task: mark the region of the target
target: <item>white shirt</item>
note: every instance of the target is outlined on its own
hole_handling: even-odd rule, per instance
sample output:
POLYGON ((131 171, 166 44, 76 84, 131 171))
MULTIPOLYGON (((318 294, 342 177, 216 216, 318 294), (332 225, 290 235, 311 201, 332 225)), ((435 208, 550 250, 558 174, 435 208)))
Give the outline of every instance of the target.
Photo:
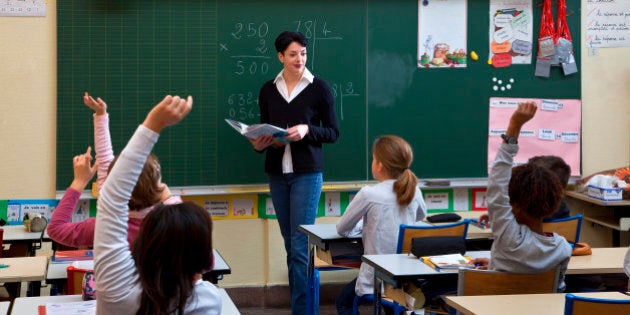
MULTIPOLYGON (((346 211, 336 226, 339 234, 346 237, 351 234, 361 219, 363 220, 362 236, 364 249, 364 254, 393 254, 397 252, 398 238, 400 224, 412 225, 417 221, 421 221, 426 215, 426 206, 420 189, 416 187, 414 198, 407 207, 399 207, 393 187, 395 180, 385 180, 373 186, 366 186, 361 189, 347 207, 346 211)), ((355 293, 360 296, 373 293, 374 275, 374 269, 365 263, 361 263, 360 269, 355 288, 355 293)))
MULTIPOLYGON (((275 77, 274 83, 282 97, 289 103, 310 84, 313 83, 314 76, 309 70, 305 68, 302 76, 294 88, 291 95, 289 95, 287 86, 285 81, 282 75, 284 70, 283 70, 275 77)), ((293 168, 290 144, 286 144, 282 162, 283 173, 293 173, 293 168)), ((292 126, 280 126, 278 127, 286 128, 292 126)))

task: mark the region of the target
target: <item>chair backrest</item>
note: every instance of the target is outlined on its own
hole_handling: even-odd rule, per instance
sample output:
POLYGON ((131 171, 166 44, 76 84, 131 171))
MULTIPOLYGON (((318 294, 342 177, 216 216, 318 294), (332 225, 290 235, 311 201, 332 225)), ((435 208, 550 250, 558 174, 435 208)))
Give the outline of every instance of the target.
POLYGON ((555 293, 558 287, 560 272, 560 267, 558 267, 543 273, 534 274, 512 273, 496 271, 460 268, 458 275, 458 295, 474 296, 475 295, 499 295, 522 294, 551 293, 555 293))
POLYGON ((461 236, 465 241, 468 228, 469 220, 466 219, 459 222, 448 224, 418 226, 401 224, 399 230, 397 253, 410 253, 411 249, 412 239, 415 238, 437 236, 461 236))
POLYGON ((601 298, 597 298, 578 296, 568 293, 565 297, 565 307, 564 314, 567 315, 613 314, 630 314, 630 299, 624 300, 618 300, 601 298))
POLYGON ((579 241, 582 219, 582 214, 577 214, 577 215, 565 218, 555 219, 543 222, 543 232, 554 232, 564 237, 570 243, 575 243, 579 241))

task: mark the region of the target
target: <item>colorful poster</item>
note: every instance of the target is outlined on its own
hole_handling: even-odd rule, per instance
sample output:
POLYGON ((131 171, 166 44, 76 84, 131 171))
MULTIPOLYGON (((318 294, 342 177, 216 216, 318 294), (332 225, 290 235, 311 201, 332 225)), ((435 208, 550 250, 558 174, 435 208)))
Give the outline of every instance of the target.
POLYGON ((630 1, 624 0, 590 1, 586 1, 586 16, 585 20, 586 30, 586 43, 588 47, 613 47, 630 46, 630 25, 627 24, 630 17, 630 1))
POLYGON ((532 0, 490 0, 490 11, 489 40, 490 44, 488 58, 495 67, 505 67, 515 64, 531 64, 533 31, 532 4, 532 0))
POLYGON ((489 106, 488 168, 489 170, 498 149, 503 140, 500 135, 505 133, 510 117, 520 102, 533 101, 538 105, 538 110, 534 118, 526 123, 522 128, 519 137, 519 151, 514 160, 515 165, 526 163, 530 157, 542 155, 554 155, 563 158, 571 168, 571 176, 580 176, 581 118, 581 101, 576 99, 537 99, 515 98, 491 98, 489 106))
POLYGON ((423 68, 465 68, 467 59, 467 4, 466 0, 452 0, 426 1, 418 0, 418 67, 423 68))

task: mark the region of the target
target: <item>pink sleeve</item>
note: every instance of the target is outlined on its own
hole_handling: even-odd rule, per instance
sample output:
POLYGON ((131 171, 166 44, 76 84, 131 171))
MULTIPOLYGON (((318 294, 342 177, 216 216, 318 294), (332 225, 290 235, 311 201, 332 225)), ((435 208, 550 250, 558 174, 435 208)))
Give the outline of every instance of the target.
POLYGON ((109 117, 108 113, 103 115, 94 115, 94 131, 96 160, 99 164, 97 172, 97 183, 99 191, 108 175, 108 170, 109 166, 114 159, 114 155, 111 140, 109 129, 109 117))
POLYGON ((95 218, 89 218, 81 222, 70 222, 75 208, 82 193, 72 188, 68 188, 53 213, 47 228, 48 235, 54 241, 66 246, 75 247, 93 246, 95 222, 95 218))

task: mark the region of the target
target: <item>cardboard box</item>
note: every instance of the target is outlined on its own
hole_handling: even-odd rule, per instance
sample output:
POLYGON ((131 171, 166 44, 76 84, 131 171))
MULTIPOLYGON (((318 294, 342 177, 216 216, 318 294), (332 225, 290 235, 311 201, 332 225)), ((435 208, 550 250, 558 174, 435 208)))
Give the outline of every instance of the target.
POLYGON ((590 185, 589 185, 587 190, 588 196, 598 199, 606 201, 622 201, 622 188, 606 188, 590 185))

